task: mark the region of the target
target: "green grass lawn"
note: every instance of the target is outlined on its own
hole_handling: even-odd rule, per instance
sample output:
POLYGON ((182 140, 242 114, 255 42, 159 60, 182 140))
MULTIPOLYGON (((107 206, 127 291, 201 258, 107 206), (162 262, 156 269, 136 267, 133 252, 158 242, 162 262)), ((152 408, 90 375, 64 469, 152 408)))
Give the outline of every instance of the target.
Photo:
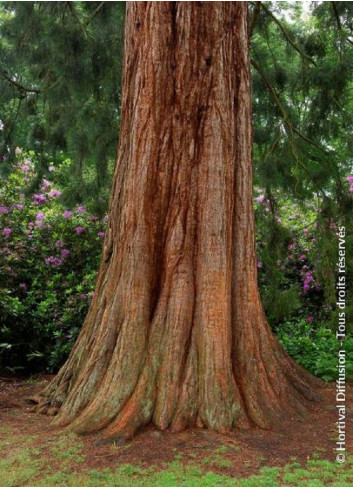
MULTIPOLYGON (((1 437, 0 444, 1 457, 0 464, 0 486, 7 486, 158 486, 227 486, 231 487, 270 486, 351 486, 353 479, 353 457, 349 457, 345 464, 341 465, 314 457, 304 465, 294 461, 282 467, 265 467, 250 477, 238 479, 219 473, 232 464, 225 456, 229 448, 221 446, 211 455, 198 462, 183 459, 181 455, 176 454, 174 461, 167 464, 162 468, 153 466, 145 467, 128 464, 112 466, 104 468, 104 460, 101 470, 91 470, 85 461, 84 447, 79 438, 72 434, 65 434, 53 440, 39 441, 37 437, 29 436, 12 436, 3 427, 0 432, 1 437)), ((118 448, 112 446, 112 452, 118 448)))

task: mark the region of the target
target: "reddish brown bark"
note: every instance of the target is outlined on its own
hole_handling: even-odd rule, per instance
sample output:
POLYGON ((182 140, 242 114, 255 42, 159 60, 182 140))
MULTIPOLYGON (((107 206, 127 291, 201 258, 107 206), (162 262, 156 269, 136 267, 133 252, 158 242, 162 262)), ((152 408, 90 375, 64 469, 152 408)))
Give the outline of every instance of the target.
POLYGON ((129 2, 127 8, 122 113, 118 157, 110 206, 108 229, 95 296, 81 333, 67 362, 43 395, 41 412, 58 410, 57 423, 70 426, 79 433, 102 431, 103 438, 132 435, 138 428, 151 422, 161 429, 178 430, 195 425, 222 431, 252 423, 265 428, 281 417, 300 410, 304 398, 315 399, 314 380, 284 353, 268 327, 259 297, 255 261, 252 187, 250 83, 246 2, 129 2))

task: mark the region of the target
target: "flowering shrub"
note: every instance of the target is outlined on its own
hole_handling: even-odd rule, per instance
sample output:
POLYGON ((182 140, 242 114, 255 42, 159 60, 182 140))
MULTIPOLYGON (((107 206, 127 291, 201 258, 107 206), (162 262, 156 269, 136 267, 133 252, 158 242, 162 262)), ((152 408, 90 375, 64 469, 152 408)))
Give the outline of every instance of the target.
POLYGON ((35 162, 30 155, 22 154, 17 150, 18 163, 0 191, 0 368, 37 370, 47 368, 54 370, 63 363, 83 323, 92 296, 100 258, 106 220, 90 215, 82 205, 74 209, 66 209, 60 201, 61 192, 58 182, 66 163, 55 165, 50 163, 47 174, 43 178, 39 190, 32 194, 28 192, 38 175, 35 162))
POLYGON ((326 218, 322 211, 315 202, 296 203, 278 192, 275 198, 271 199, 266 196, 263 190, 257 188, 255 200, 255 211, 257 236, 256 245, 258 261, 258 274, 262 297, 267 314, 273 324, 277 324, 289 320, 296 314, 300 313, 301 317, 306 317, 308 322, 327 320, 330 314, 334 309, 336 300, 335 287, 335 276, 338 246, 336 233, 339 223, 326 218))
MULTIPOLYGON (((255 212, 257 223, 257 244, 258 274, 261 294, 267 316, 271 325, 285 348, 299 363, 316 375, 328 381, 337 378, 338 341, 335 336, 337 326, 336 291, 336 282, 338 247, 337 230, 340 223, 338 218, 334 222, 315 199, 309 202, 296 202, 287 198, 279 191, 273 196, 268 196, 262 189, 257 189, 255 199, 255 212)), ((347 294, 346 308, 347 320, 347 339, 345 343, 347 357, 353 353, 352 323, 350 319, 353 313, 351 294, 347 294)), ((352 240, 346 239, 347 257, 346 262, 347 292, 352 288, 353 245, 352 240)), ((347 367, 348 376, 353 379, 353 361, 347 367)), ((346 179, 352 185, 353 176, 346 179)), ((347 192, 353 191, 352 186, 347 192)))

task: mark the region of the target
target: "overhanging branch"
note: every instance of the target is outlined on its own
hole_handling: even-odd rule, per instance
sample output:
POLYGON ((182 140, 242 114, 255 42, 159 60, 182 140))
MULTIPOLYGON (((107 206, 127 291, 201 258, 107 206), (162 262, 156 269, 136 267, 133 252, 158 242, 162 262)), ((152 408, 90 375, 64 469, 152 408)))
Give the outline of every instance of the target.
POLYGON ((100 11, 101 10, 105 3, 105 1, 102 1, 97 7, 91 15, 86 21, 84 25, 87 26, 89 25, 92 20, 100 11))
POLYGON ((266 13, 276 24, 279 27, 283 34, 286 39, 293 48, 305 59, 315 66, 316 66, 316 64, 314 60, 304 52, 303 51, 295 42, 291 37, 287 30, 280 20, 263 4, 265 3, 260 2, 262 8, 266 13))
POLYGON ((249 36, 251 37, 252 35, 257 22, 258 18, 261 8, 261 1, 256 1, 254 4, 254 9, 250 24, 249 29, 249 36))
MULTIPOLYGON (((340 18, 339 13, 336 6, 334 1, 332 1, 330 2, 333 12, 334 16, 336 20, 339 31, 343 32, 342 31, 342 24, 340 18)), ((346 35, 346 40, 351 44, 353 45, 353 41, 347 36, 346 35)))
POLYGON ((31 93, 37 93, 37 94, 41 93, 41 90, 35 88, 31 88, 27 87, 16 81, 11 78, 6 72, 1 69, 0 70, 0 75, 10 83, 18 89, 24 92, 31 93))

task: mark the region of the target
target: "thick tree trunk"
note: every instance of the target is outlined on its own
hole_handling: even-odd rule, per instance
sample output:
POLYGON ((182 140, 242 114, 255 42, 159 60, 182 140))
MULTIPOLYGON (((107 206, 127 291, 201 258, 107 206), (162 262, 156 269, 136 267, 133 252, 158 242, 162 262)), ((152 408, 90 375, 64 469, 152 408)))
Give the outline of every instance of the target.
POLYGON ((250 83, 246 2, 129 2, 127 8, 122 115, 119 150, 111 201, 108 228, 95 296, 81 333, 67 362, 44 393, 40 411, 54 412, 60 407, 56 423, 70 426, 79 433, 102 431, 103 438, 131 436, 138 428, 151 422, 158 428, 177 430, 193 425, 222 431, 251 424, 266 428, 282 417, 298 411, 304 398, 315 399, 314 380, 285 354, 273 336, 266 322, 258 292, 254 243, 254 223, 252 197, 251 126, 250 83))

